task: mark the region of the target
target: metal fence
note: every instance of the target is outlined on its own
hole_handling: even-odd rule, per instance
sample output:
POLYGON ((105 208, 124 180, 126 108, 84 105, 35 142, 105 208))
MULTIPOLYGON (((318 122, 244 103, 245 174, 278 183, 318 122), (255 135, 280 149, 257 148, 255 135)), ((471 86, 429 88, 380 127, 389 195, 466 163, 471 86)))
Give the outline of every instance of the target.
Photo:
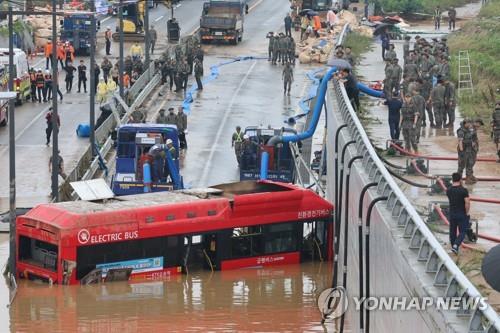
MULTIPOLYGON (((459 268, 438 241, 417 212, 388 171, 378 156, 352 106, 343 85, 334 80, 334 90, 336 102, 334 108, 340 112, 351 138, 356 141, 355 148, 358 154, 363 156, 362 165, 370 181, 378 183, 376 189, 379 195, 387 196, 386 208, 392 218, 391 224, 402 232, 402 241, 412 252, 425 273, 432 278, 434 289, 439 294, 431 296, 452 297, 459 297, 464 300, 473 298, 481 297, 480 293, 459 268)), ((500 332, 500 320, 498 315, 488 303, 487 308, 474 310, 468 309, 457 311, 456 315, 461 318, 468 318, 468 332, 500 332)), ((432 293, 431 288, 428 293, 432 293)))
MULTIPOLYGON (((125 107, 117 102, 116 111, 120 116, 120 124, 127 123, 131 113, 144 102, 146 98, 160 82, 161 78, 157 71, 153 61, 148 68, 128 91, 127 98, 129 107, 125 107)), ((69 184, 75 181, 92 179, 99 168, 98 157, 92 158, 92 151, 89 144, 86 150, 73 169, 68 175, 64 182, 60 187, 61 198, 69 200, 73 200, 77 199, 76 193, 73 192, 69 184)), ((114 115, 110 115, 96 130, 95 134, 96 144, 100 147, 99 152, 101 156, 105 157, 112 147, 113 140, 111 138, 111 134, 115 128, 119 125, 117 119, 114 115)))

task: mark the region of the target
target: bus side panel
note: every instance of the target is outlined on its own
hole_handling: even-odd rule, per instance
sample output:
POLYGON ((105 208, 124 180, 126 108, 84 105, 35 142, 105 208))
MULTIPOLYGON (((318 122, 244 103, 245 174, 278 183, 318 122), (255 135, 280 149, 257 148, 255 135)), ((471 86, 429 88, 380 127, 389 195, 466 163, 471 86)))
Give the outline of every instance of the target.
POLYGON ((243 258, 237 259, 225 260, 221 262, 221 269, 224 270, 244 268, 257 267, 263 267, 286 264, 296 264, 300 263, 300 251, 292 252, 266 255, 243 258))
POLYGON ((141 273, 133 274, 130 276, 130 280, 159 280, 170 277, 171 276, 182 274, 182 268, 181 266, 177 266, 175 267, 171 267, 165 268, 161 270, 146 272, 141 273))

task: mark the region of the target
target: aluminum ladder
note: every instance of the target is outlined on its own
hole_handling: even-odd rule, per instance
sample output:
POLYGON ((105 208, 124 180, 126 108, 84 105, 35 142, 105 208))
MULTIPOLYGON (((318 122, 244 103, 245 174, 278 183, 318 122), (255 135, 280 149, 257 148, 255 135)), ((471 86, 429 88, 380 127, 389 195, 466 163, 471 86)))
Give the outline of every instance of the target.
POLYGON ((458 95, 461 96, 464 92, 468 92, 473 95, 474 89, 472 79, 469 54, 468 50, 460 50, 458 57, 458 95))

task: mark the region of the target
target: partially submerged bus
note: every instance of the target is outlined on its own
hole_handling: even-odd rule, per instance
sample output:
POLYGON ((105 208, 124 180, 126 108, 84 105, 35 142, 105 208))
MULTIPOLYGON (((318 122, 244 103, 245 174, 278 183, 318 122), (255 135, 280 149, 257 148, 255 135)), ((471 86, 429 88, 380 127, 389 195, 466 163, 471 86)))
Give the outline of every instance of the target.
POLYGON ((269 181, 244 181, 207 188, 153 193, 118 197, 101 202, 78 201, 39 205, 17 219, 17 273, 20 278, 43 280, 50 283, 71 284, 110 281, 117 279, 157 279, 195 269, 223 270, 297 263, 308 260, 333 260, 333 205, 312 191, 289 184, 269 181))

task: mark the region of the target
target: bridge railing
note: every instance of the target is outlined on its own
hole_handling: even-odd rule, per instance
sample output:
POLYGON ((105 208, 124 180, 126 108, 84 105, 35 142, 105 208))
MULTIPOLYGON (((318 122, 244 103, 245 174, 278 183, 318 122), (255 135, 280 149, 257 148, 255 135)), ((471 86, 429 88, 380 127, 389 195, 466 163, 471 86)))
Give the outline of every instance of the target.
MULTIPOLYGON (((441 245, 390 174, 376 152, 369 139, 350 102, 345 89, 337 80, 333 80, 333 87, 337 103, 335 109, 340 112, 352 139, 356 141, 355 146, 358 154, 363 156, 362 165, 371 180, 379 184, 376 189, 379 195, 387 196, 386 208, 392 217, 398 228, 403 230, 403 237, 409 249, 413 250, 425 272, 433 278, 433 284, 441 294, 432 296, 469 298, 476 299, 482 297, 478 290, 463 273, 441 245)), ((456 314, 461 317, 468 316, 468 332, 500 332, 500 320, 498 315, 488 303, 485 308, 459 310, 456 314)), ((349 27, 344 28, 343 36, 349 27)))

